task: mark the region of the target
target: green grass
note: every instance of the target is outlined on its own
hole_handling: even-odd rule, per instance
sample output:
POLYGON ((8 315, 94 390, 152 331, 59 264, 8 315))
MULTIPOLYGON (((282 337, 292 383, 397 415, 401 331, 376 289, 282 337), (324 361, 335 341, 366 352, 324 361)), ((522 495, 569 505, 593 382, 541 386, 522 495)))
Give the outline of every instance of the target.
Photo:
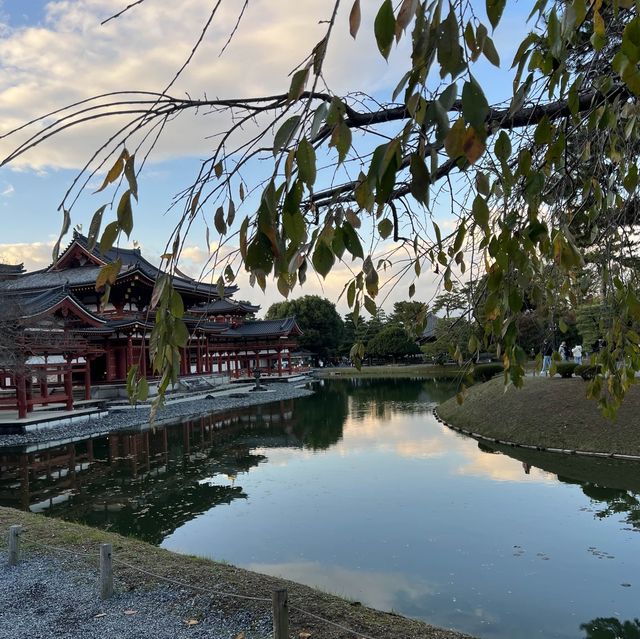
POLYGON ((443 403, 438 409, 439 416, 450 424, 482 435, 516 443, 551 448, 636 455, 640 455, 640 429, 637 424, 640 411, 640 388, 634 386, 627 394, 615 422, 607 421, 601 414, 596 402, 585 397, 587 384, 580 378, 564 379, 560 378, 526 377, 523 389, 508 388, 505 393, 503 377, 470 388, 461 406, 453 399, 443 403))
POLYGON ((456 365, 448 365, 442 366, 425 364, 403 365, 390 365, 372 366, 364 366, 359 370, 354 367, 334 368, 325 368, 315 372, 321 378, 342 377, 346 378, 375 377, 381 378, 388 377, 424 377, 429 378, 434 377, 457 378, 468 373, 468 370, 464 370, 456 365))

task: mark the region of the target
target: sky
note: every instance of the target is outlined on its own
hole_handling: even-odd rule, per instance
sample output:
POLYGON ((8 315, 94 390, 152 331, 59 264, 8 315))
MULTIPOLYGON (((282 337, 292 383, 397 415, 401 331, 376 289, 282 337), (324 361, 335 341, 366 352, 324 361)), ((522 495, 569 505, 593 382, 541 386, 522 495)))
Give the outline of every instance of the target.
MULTIPOLYGON (((103 92, 136 89, 161 91, 186 59, 213 4, 212 0, 181 0, 179 6, 167 0, 148 0, 118 19, 101 26, 101 21, 131 3, 127 0, 0 0, 0 134, 69 103, 103 92)), ((189 68, 171 91, 177 95, 232 97, 281 93, 289 88, 288 74, 322 36, 332 3, 326 0, 251 0, 235 37, 223 56, 219 54, 236 20, 241 1, 226 0, 189 68)), ((0 239, 0 260, 11 263, 24 262, 28 269, 43 268, 51 262, 51 249, 59 233, 62 219, 58 206, 76 174, 96 147, 110 134, 111 125, 104 122, 75 129, 45 143, 0 170, 0 215, 3 221, 0 239)), ((176 220, 176 213, 167 210, 172 197, 190 181, 213 144, 208 137, 221 123, 201 113, 195 117, 182 117, 169 127, 139 180, 140 198, 134 209, 135 227, 131 238, 153 262, 158 260, 176 220)), ((363 23, 355 42, 348 34, 349 1, 342 4, 337 20, 335 35, 325 61, 325 74, 331 89, 340 95, 358 88, 374 96, 387 96, 400 79, 407 51, 406 37, 396 47, 387 63, 377 54, 372 27, 379 0, 363 0, 363 23)), ((530 4, 519 1, 508 8, 493 38, 503 60, 500 71, 481 63, 475 73, 487 90, 490 102, 510 95, 510 62, 519 43, 528 30, 525 20, 530 4)), ((303 288, 294 290, 293 295, 320 294, 336 302, 349 274, 348 265, 338 265, 325 281, 312 274, 303 288)), ((196 225, 186 244, 181 263, 182 270, 196 277, 208 255, 203 226, 196 225)), ((86 234, 93 211, 106 202, 93 194, 103 176, 93 180, 72 211, 72 226, 79 225, 86 234)), ((243 272, 237 282, 241 288, 238 298, 251 300, 266 309, 272 302, 283 300, 272 281, 265 292, 250 288, 243 272)), ((436 289, 438 278, 426 272, 417 283, 415 299, 428 300, 436 289)), ((392 288, 383 306, 389 313, 394 302, 407 298, 408 284, 392 288)), ((0 140, 0 155, 5 158, 18 138, 0 140)), ((443 212, 439 223, 446 229, 451 222, 443 212)), ((348 310, 343 299, 337 307, 342 314, 348 310)), ((252 213, 250 198, 243 213, 252 213)), ((484 7, 477 8, 484 18, 484 7)))

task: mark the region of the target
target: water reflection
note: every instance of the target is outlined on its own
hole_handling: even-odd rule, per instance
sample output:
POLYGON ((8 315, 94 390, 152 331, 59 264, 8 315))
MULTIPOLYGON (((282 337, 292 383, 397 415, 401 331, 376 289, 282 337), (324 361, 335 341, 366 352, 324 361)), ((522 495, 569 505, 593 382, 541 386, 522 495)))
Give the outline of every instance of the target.
POLYGON ((639 568, 640 477, 637 463, 561 456, 478 443, 439 424, 431 415, 432 406, 455 392, 450 381, 357 379, 321 381, 314 396, 211 416, 153 431, 139 430, 36 451, 20 450, 0 456, 0 501, 4 504, 39 511, 132 535, 174 550, 228 560, 238 565, 308 583, 383 609, 396 611, 484 638, 537 637, 608 638, 603 632, 632 632, 637 604, 633 580, 639 568), (578 620, 602 616, 581 626, 578 620))
POLYGON ((621 621, 615 618, 597 618, 589 622, 581 625, 581 629, 585 631, 585 639, 640 639, 640 620, 638 619, 621 621))

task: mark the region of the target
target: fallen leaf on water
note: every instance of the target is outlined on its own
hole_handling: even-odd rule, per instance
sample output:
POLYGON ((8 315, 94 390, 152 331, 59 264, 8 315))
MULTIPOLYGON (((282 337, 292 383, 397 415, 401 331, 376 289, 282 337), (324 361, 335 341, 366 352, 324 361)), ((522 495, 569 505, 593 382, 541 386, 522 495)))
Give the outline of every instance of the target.
POLYGON ((130 610, 125 610, 124 613, 126 615, 133 615, 137 614, 138 611, 136 610, 132 610, 128 609, 130 610))
POLYGON ((187 626, 193 626, 198 624, 199 622, 198 620, 194 619, 189 619, 184 621, 187 626))
POLYGON ((245 639, 245 634, 242 630, 241 632, 237 634, 234 638, 235 639, 245 639))
POLYGON ((94 614, 94 619, 95 619, 107 616, 106 615, 106 613, 102 612, 103 613, 99 613, 95 615, 94 614))
POLYGON ((312 633, 305 631, 303 631, 299 633, 299 639, 308 639, 310 638, 312 633))

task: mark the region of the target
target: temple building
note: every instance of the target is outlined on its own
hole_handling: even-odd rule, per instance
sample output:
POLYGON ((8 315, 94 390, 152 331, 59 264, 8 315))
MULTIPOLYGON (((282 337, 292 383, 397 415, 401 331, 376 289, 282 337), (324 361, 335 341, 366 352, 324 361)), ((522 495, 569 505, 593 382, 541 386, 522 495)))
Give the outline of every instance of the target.
MULTIPOLYGON (((90 250, 86 236, 75 233, 73 239, 55 262, 40 271, 26 272, 22 265, 0 265, 0 410, 18 410, 19 417, 25 417, 37 405, 64 403, 69 410, 73 407, 74 389, 89 401, 99 388, 103 397, 110 388, 122 388, 131 365, 137 364, 142 375, 152 379, 148 342, 156 313, 149 307, 155 282, 162 272, 142 256, 140 249, 114 248, 103 254, 96 247, 90 250), (96 290, 96 279, 101 268, 117 259, 122 260, 122 269, 111 287, 108 304, 102 305, 103 290, 96 290)), ((301 331, 293 317, 275 320, 252 320, 259 307, 232 299, 239 289, 235 286, 227 287, 221 299, 216 286, 181 276, 172 277, 173 288, 180 293, 186 309, 184 319, 190 333, 189 343, 181 352, 181 377, 218 375, 232 377, 251 376, 256 368, 266 375, 283 376, 292 371, 291 358, 301 331)))

